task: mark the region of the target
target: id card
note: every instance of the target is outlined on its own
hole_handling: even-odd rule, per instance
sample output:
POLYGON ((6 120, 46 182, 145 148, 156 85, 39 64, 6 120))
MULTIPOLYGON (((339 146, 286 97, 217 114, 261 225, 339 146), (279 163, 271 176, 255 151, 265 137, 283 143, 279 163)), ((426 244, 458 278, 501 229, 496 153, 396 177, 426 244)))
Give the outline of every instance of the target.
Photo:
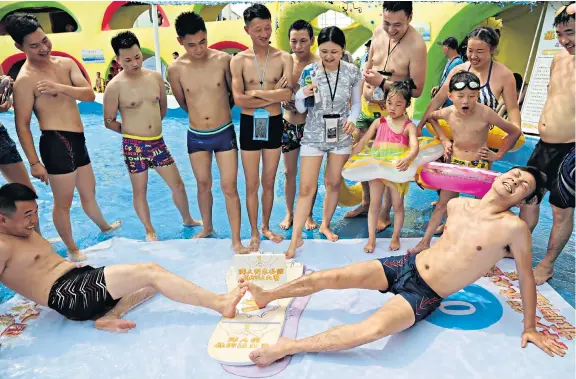
POLYGON ((338 142, 339 138, 339 127, 340 114, 329 114, 323 116, 325 127, 325 143, 334 143, 338 142))
POLYGON ((263 109, 256 109, 253 114, 253 140, 258 141, 268 141, 269 121, 270 114, 267 110, 263 109))

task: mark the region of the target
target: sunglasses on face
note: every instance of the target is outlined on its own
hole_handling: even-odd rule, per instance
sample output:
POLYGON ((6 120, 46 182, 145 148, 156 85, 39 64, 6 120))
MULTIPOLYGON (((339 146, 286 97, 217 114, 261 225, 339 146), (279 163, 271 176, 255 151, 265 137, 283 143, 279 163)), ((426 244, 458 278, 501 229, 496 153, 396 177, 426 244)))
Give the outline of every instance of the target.
POLYGON ((452 87, 453 89, 460 90, 465 89, 463 88, 467 87, 472 90, 475 90, 479 88, 480 86, 480 84, 478 82, 474 81, 469 81, 467 82, 456 82, 452 87))

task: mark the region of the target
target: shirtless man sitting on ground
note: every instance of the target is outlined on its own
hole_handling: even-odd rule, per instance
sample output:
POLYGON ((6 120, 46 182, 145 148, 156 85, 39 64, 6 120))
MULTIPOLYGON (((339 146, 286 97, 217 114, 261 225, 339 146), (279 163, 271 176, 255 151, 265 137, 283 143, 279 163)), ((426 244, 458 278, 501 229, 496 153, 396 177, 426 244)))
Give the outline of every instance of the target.
POLYGON ((247 8, 243 15, 245 25, 244 29, 252 41, 252 48, 239 53, 231 59, 232 89, 235 104, 241 108, 240 129, 240 146, 246 184, 246 200, 248 215, 251 226, 251 235, 250 250, 257 251, 261 242, 258 227, 258 191, 260 183, 260 158, 262 155, 262 222, 261 231, 263 236, 272 241, 278 243, 282 241, 283 237, 271 231, 269 223, 274 201, 274 185, 281 153, 283 129, 281 102, 290 100, 292 95, 292 83, 293 61, 290 54, 270 46, 270 38, 272 34, 272 23, 270 11, 262 4, 256 3, 247 8))
POLYGON ((227 317, 234 317, 236 313, 236 306, 246 290, 237 288, 227 295, 218 295, 205 290, 186 280, 167 271, 155 263, 122 264, 98 268, 87 266, 80 267, 64 259, 54 251, 49 242, 33 230, 38 220, 36 197, 35 191, 26 186, 15 182, 0 187, 0 282, 17 293, 43 306, 47 306, 71 320, 80 321, 95 320, 95 327, 112 332, 126 332, 135 327, 136 323, 120 319, 122 315, 158 292, 177 302, 210 308, 227 317))
MULTIPOLYGON (((553 276, 555 262, 569 240, 574 230, 574 174, 573 167, 576 136, 575 131, 575 85, 575 16, 576 6, 573 2, 570 6, 560 8, 554 20, 554 24, 558 40, 565 50, 556 54, 553 59, 550 70, 550 81, 548 87, 548 95, 540 117, 538 128, 540 139, 527 163, 536 167, 547 174, 547 181, 546 188, 550 193, 549 201, 551 205, 553 218, 552 229, 550 233, 546 255, 534 270, 535 280, 538 285, 545 283, 553 276), (572 171, 566 173, 566 180, 561 180, 563 163, 569 160, 571 155, 572 162, 572 171)), ((538 204, 527 205, 521 208, 520 217, 527 223, 532 231, 538 223, 540 208, 538 204)))
POLYGON ((187 147, 190 161, 197 184, 197 198, 203 222, 203 229, 195 238, 208 237, 214 233, 212 218, 212 157, 214 153, 220 173, 220 184, 225 201, 232 237, 232 250, 239 254, 250 252, 243 245, 240 237, 241 219, 240 201, 237 189, 238 165, 238 151, 236 134, 231 114, 231 108, 233 104, 230 65, 231 56, 224 52, 208 48, 208 37, 204 20, 194 12, 183 12, 175 19, 175 27, 179 43, 185 48, 185 53, 169 65, 168 78, 175 97, 181 108, 188 113, 189 121, 187 136, 187 147))
POLYGON ((171 189, 173 200, 181 215, 184 226, 197 226, 202 224, 190 216, 187 194, 177 166, 162 137, 162 121, 167 111, 167 99, 164 82, 160 73, 142 68, 143 55, 137 38, 131 31, 124 31, 112 38, 111 45, 123 70, 111 80, 105 90, 103 103, 105 127, 123 135, 122 148, 124 159, 132 183, 134 208, 146 231, 146 241, 157 241, 158 237, 151 221, 147 199, 148 169, 153 167, 171 189), (116 121, 118 109, 120 111, 122 122, 116 121))
POLYGON ((26 60, 19 73, 14 85, 15 120, 17 132, 21 145, 28 159, 32 176, 51 186, 54 197, 53 220, 56 229, 66 246, 71 260, 80 261, 87 258, 80 251, 73 238, 70 217, 70 210, 74 194, 74 188, 78 189, 83 211, 104 233, 118 227, 120 222, 109 224, 102 215, 95 197, 95 178, 86 145, 83 125, 76 101, 92 102, 96 98, 93 90, 74 61, 69 58, 51 56, 52 45, 35 16, 28 14, 16 14, 9 17, 6 27, 17 48, 26 54, 26 60), (39 143, 41 162, 36 152, 30 126, 32 111, 36 116, 42 133, 39 143))
POLYGON ((532 167, 517 167, 498 177, 487 194, 482 199, 460 198, 451 200, 448 205, 448 215, 445 232, 432 247, 416 255, 395 256, 355 264, 342 268, 317 272, 305 276, 272 290, 265 290, 241 279, 240 287, 249 290, 260 308, 272 301, 283 298, 306 296, 327 289, 362 288, 394 293, 394 297, 374 314, 358 324, 338 326, 323 333, 300 340, 280 339, 276 345, 256 350, 250 353, 250 359, 259 366, 266 366, 285 356, 306 352, 324 352, 350 349, 405 330, 426 317, 439 307, 442 299, 456 292, 479 279, 510 251, 514 256, 518 273, 524 316, 524 328, 521 346, 525 347, 531 341, 552 357, 554 353, 563 357, 565 348, 550 337, 539 333, 536 329, 536 289, 532 268, 532 248, 530 231, 524 222, 508 210, 515 205, 541 199, 545 182, 544 175, 532 167))

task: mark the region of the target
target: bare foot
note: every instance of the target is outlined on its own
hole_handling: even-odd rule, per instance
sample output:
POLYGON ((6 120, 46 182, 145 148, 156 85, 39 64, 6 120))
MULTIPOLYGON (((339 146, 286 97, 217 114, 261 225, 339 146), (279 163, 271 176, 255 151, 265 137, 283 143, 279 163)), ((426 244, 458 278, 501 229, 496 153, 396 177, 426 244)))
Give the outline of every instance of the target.
POLYGON ((249 354, 249 358, 259 367, 263 367, 267 366, 284 357, 287 356, 286 347, 295 340, 293 340, 281 337, 275 345, 270 346, 262 348, 255 350, 249 354))
POLYGON ((554 267, 553 263, 551 263, 544 259, 537 266, 534 270, 534 276, 536 285, 541 285, 548 281, 548 280, 552 278, 554 271, 554 267))
POLYGON ((259 248, 261 241, 259 235, 255 235, 257 236, 252 236, 249 246, 250 247, 248 247, 251 252, 256 252, 260 249, 259 248))
POLYGON ((293 246, 293 243, 291 243, 288 249, 285 253, 286 258, 289 259, 293 258, 295 256, 297 249, 303 246, 304 242, 302 238, 299 238, 297 241, 295 246, 293 246))
POLYGON ((351 211, 347 212, 344 216, 344 218, 353 218, 361 216, 367 216, 367 215, 369 208, 369 204, 362 204, 358 206, 358 207, 351 211))
POLYGON ((183 224, 185 227, 189 227, 202 226, 203 224, 204 223, 200 220, 194 220, 191 216, 189 219, 185 220, 183 220, 183 224))
POLYGON ((244 245, 240 242, 235 242, 237 243, 233 243, 232 248, 235 254, 247 254, 251 252, 249 248, 242 246, 244 245))
POLYGON ((159 241, 159 240, 155 232, 147 232, 146 235, 146 241, 148 242, 152 242, 159 241))
POLYGON ((261 231, 262 235, 268 239, 276 243, 280 243, 284 238, 284 237, 271 231, 271 230, 266 228, 262 228, 261 231))
POLYGON ((104 330, 114 333, 122 333, 127 332, 132 329, 136 327, 136 325, 134 322, 117 318, 102 318, 97 320, 96 320, 94 325, 97 329, 104 330))
POLYGON ((220 313, 225 317, 232 318, 236 315, 236 307, 239 302, 246 292, 247 288, 240 288, 238 285, 234 290, 227 295, 220 295, 222 296, 221 300, 222 304, 220 313))
POLYGON ((307 221, 306 219, 305 226, 306 230, 314 230, 318 228, 318 224, 316 223, 312 217, 313 216, 308 216, 307 221))
POLYGON ((266 294, 266 290, 256 285, 251 282, 245 281, 242 277, 239 281, 239 287, 246 290, 251 294, 254 301, 259 308, 264 308, 271 300, 267 299, 266 294))
POLYGON ((194 239, 204 238, 208 237, 214 233, 214 230, 211 228, 207 229, 205 228, 196 235, 191 238, 194 239))
POLYGON ((75 251, 68 250, 68 256, 72 262, 78 262, 83 261, 87 259, 87 256, 79 250, 73 250, 75 251))
POLYGON ((100 230, 103 232, 106 233, 118 228, 121 224, 121 221, 115 221, 115 222, 100 230))
POLYGON ((408 254, 416 254, 420 252, 429 248, 430 246, 430 244, 429 243, 425 243, 421 240, 414 248, 408 249, 408 254))
POLYGON ((442 224, 436 229, 435 234, 436 235, 444 234, 443 233, 445 228, 445 224, 442 224))
POLYGON ((388 250, 391 251, 396 251, 400 249, 400 241, 399 237, 392 236, 390 244, 388 250))
POLYGON ((376 227, 376 233, 383 231, 392 225, 391 219, 385 220, 378 219, 376 227))
POLYGON ((364 252, 367 253, 373 253, 375 249, 376 242, 374 239, 373 241, 369 240, 368 241, 364 248, 364 252))
POLYGON ((289 213, 287 213, 283 221, 279 224, 280 228, 284 230, 288 230, 292 227, 293 219, 293 214, 289 213))
POLYGON ((319 231, 322 234, 330 241, 332 242, 336 242, 339 238, 339 236, 332 232, 329 227, 328 227, 321 225, 319 231))

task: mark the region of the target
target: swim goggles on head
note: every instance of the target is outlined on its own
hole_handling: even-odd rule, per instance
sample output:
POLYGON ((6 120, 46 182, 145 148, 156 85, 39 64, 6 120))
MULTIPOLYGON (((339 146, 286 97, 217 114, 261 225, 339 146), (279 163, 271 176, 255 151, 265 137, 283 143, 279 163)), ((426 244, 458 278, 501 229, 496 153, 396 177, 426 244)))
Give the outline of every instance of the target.
POLYGON ((465 88, 467 86, 469 89, 474 90, 478 89, 480 87, 480 83, 479 83, 475 81, 470 81, 466 82, 457 82, 452 85, 452 89, 461 90, 465 88))

